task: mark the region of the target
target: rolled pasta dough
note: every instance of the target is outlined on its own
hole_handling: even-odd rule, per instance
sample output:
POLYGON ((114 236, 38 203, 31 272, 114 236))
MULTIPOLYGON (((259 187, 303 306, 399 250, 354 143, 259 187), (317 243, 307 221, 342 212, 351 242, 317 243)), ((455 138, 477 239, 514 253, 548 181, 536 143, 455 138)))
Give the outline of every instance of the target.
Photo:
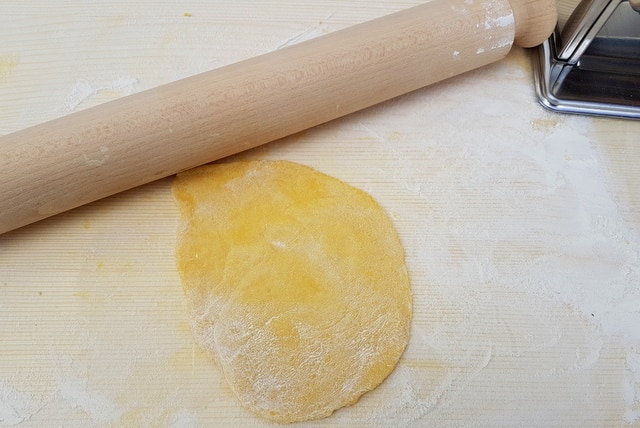
POLYGON ((308 167, 285 161, 253 161, 205 166, 179 174, 174 182, 173 191, 181 211, 181 227, 178 238, 177 263, 191 311, 196 339, 216 357, 231 388, 243 406, 260 416, 279 422, 293 422, 328 416, 336 409, 355 403, 361 395, 379 385, 393 370, 408 342, 411 318, 411 297, 403 250, 394 227, 379 205, 366 193, 308 167))

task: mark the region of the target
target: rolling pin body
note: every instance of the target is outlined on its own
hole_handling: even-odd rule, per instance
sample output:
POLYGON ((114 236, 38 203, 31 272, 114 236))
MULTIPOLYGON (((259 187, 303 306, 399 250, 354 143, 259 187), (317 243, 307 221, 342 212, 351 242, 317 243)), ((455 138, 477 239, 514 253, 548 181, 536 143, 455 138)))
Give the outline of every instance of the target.
POLYGON ((130 188, 278 139, 503 58, 514 44, 527 47, 542 43, 554 28, 556 16, 553 0, 435 0, 425 4, 260 56, 125 97, 8 135, 0 138, 0 234, 5 232, 130 188))

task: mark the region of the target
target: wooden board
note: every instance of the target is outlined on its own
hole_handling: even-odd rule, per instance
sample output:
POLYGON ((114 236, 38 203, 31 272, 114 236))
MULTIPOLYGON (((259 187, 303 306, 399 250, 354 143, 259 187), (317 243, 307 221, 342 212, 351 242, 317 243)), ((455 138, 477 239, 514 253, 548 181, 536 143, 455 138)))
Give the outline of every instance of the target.
MULTIPOLYGON (((414 296, 414 316, 411 342, 396 371, 381 386, 354 405, 310 426, 404 426, 517 425, 571 426, 640 425, 640 122, 561 115, 545 111, 535 101, 529 52, 517 49, 501 62, 240 155, 238 159, 286 159, 309 165, 371 193, 394 219, 405 247, 414 296)), ((171 179, 165 179, 0 236, 0 426, 270 426, 240 408, 211 358, 194 345, 174 258, 177 211, 170 192, 171 179)), ((5 134, 55 117, 418 4, 412 1, 276 2, 224 1, 150 2, 23 2, 8 0, 0 4, 0 134, 5 134)))

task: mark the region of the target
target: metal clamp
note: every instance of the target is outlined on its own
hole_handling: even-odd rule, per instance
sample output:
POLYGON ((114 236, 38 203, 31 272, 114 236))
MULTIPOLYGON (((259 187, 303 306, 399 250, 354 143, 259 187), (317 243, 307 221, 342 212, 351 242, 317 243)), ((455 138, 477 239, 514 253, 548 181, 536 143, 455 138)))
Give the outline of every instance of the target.
POLYGON ((562 29, 558 28, 551 37, 536 49, 534 56, 534 73, 538 98, 543 105, 555 111, 640 119, 640 12, 640 0, 583 0, 574 11, 562 29))

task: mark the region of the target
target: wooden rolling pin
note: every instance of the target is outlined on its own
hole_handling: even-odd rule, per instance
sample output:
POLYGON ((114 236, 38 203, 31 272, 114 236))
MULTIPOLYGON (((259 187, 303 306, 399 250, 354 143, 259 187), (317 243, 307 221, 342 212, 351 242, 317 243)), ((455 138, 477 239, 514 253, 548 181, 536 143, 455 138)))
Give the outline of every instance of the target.
POLYGON ((0 234, 5 232, 116 193, 283 137, 498 60, 506 56, 514 43, 522 47, 531 47, 541 43, 551 34, 556 22, 556 8, 553 0, 434 0, 425 4, 263 55, 116 100, 1 137, 0 142, 0 234))

